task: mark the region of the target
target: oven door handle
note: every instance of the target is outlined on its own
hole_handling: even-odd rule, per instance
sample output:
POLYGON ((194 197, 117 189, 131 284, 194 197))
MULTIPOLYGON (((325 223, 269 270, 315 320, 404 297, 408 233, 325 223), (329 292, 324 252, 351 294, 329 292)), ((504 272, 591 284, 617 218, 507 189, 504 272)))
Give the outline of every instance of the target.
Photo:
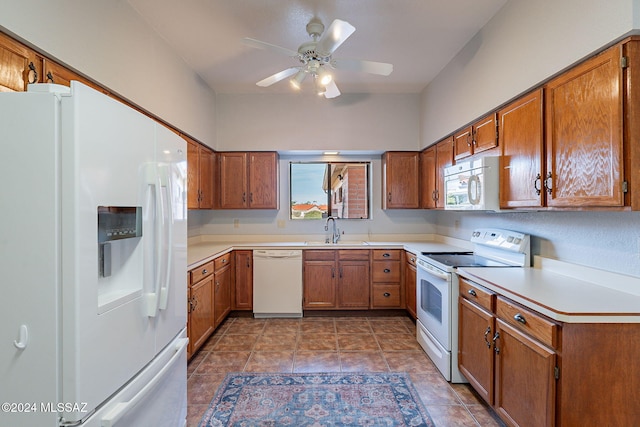
POLYGON ((431 275, 444 280, 448 280, 449 276, 449 273, 436 271, 429 269, 426 268, 420 265, 418 266, 425 272, 431 275))

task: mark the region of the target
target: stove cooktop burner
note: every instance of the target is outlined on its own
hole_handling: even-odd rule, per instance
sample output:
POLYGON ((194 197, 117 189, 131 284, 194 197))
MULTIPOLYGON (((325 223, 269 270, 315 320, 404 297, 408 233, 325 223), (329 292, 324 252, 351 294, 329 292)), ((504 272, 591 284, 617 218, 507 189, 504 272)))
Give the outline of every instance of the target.
POLYGON ((421 253, 426 257, 437 262, 450 267, 511 267, 511 265, 479 256, 471 252, 466 252, 464 253, 421 253))

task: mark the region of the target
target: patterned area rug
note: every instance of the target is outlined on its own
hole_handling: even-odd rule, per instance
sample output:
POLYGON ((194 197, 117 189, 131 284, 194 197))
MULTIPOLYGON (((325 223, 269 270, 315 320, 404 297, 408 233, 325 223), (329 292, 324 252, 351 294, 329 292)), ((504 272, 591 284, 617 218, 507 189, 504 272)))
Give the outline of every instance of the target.
POLYGON ((288 374, 232 373, 227 375, 213 399, 200 424, 201 427, 216 426, 260 427, 293 426, 327 427, 350 426, 435 426, 423 405, 408 375, 404 373, 342 373, 288 374))

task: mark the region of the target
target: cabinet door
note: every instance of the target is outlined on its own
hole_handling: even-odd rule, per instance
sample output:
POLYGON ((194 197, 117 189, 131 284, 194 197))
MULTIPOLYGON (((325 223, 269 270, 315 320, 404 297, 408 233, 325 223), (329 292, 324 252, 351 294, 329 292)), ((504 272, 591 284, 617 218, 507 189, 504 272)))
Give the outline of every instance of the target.
POLYGON ((248 196, 249 200, 249 207, 256 209, 279 209, 278 184, 278 154, 275 152, 255 152, 249 154, 249 192, 248 196))
POLYGON ((233 287, 232 300, 232 310, 253 310, 253 276, 252 255, 252 251, 248 250, 243 250, 241 251, 235 251, 235 286, 233 287))
POLYGON ((109 94, 106 90, 90 80, 72 71, 65 67, 45 58, 43 69, 43 81, 47 83, 53 83, 66 86, 70 86, 70 81, 74 80, 79 81, 88 86, 104 94, 109 94))
POLYGON ((220 207, 223 209, 242 209, 248 207, 247 182, 247 153, 243 152, 222 152, 218 153, 220 170, 220 207))
POLYGON ((419 152, 386 152, 383 157, 383 209, 400 208, 419 208, 419 152))
POLYGON ((546 184, 552 189, 547 196, 547 205, 556 207, 593 206, 619 206, 623 205, 623 110, 623 88, 620 46, 616 46, 574 68, 545 84, 547 172, 551 174, 546 184))
POLYGON ((422 208, 431 209, 436 207, 437 176, 436 153, 436 146, 431 146, 420 153, 420 170, 421 206, 422 208))
POLYGON ((556 385, 555 375, 556 355, 553 351, 498 319, 496 323, 498 338, 495 345, 496 374, 495 383, 495 408, 499 415, 509 424, 515 426, 553 426, 555 422, 555 407, 556 385))
POLYGON ((445 205, 444 170, 447 167, 453 165, 454 155, 454 146, 453 137, 451 137, 436 143, 436 208, 443 209, 445 205))
POLYGON ((195 353, 212 333, 214 329, 213 285, 214 281, 213 275, 191 286, 191 301, 190 299, 191 310, 189 314, 189 338, 192 345, 191 355, 195 353))
POLYGON ((370 305, 370 286, 369 261, 340 261, 338 265, 339 273, 339 277, 337 289, 338 299, 338 308, 357 308, 368 309, 370 305))
MULTIPOLYGON (((405 272, 404 276, 405 284, 405 300, 406 308, 409 313, 414 320, 417 318, 416 305, 416 277, 417 273, 415 265, 408 260, 405 264, 405 272)), ((415 259, 415 255, 408 253, 406 253, 407 258, 411 257, 415 259)))
POLYGON ((472 153, 477 154, 486 150, 496 147, 498 142, 496 128, 496 114, 491 114, 480 120, 473 125, 473 130, 472 153))
POLYGON ((200 196, 199 181, 199 149, 198 144, 187 139, 187 195, 187 209, 198 209, 199 207, 200 196))
POLYGON ((455 160, 464 159, 462 158, 468 157, 473 154, 472 148, 473 146, 473 129, 470 125, 454 134, 454 146, 455 160))
POLYGON ((34 83, 39 81, 42 73, 42 63, 41 59, 36 57, 35 53, 29 49, 0 32, 0 92, 25 91, 28 83, 34 83))
POLYGON ((500 125, 500 131, 499 136, 501 149, 500 168, 500 208, 535 207, 540 207, 544 205, 544 192, 542 188, 543 176, 543 141, 542 90, 537 90, 532 93, 521 98, 498 112, 498 118, 500 125))
POLYGON ((336 307, 336 265, 335 261, 304 261, 304 308, 311 309, 327 309, 336 307))
POLYGON ((487 311, 459 296, 459 308, 458 363, 460 371, 469 381, 481 397, 492 406, 494 402, 494 352, 492 344, 492 339, 495 332, 494 322, 494 316, 487 311))
POLYGON ((215 317, 214 326, 216 327, 224 320, 231 310, 231 269, 229 264, 221 269, 216 271, 214 275, 214 313, 215 317))
POLYGON ((198 172, 198 177, 200 196, 199 208, 204 209, 214 209, 214 176, 215 154, 213 151, 202 146, 199 147, 198 172))

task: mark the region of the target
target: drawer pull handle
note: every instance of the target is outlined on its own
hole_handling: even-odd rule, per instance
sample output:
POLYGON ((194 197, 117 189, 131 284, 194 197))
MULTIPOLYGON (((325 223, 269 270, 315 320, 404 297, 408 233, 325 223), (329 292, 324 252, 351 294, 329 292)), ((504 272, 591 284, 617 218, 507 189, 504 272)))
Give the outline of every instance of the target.
POLYGON ((487 338, 491 332, 491 328, 492 327, 488 326, 484 334, 484 340, 486 344, 489 349, 491 348, 491 343, 487 338))
POLYGON ((389 273, 392 271, 389 269, 384 269, 384 273, 389 273))
POLYGON ((203 275, 208 273, 208 270, 207 269, 203 269, 202 272, 203 275))
POLYGON ((470 289, 468 291, 469 296, 470 295, 476 297, 477 295, 475 291, 476 290, 470 289))
POLYGON ((518 313, 514 316, 514 321, 515 319, 518 323, 519 322, 524 325, 525 324, 527 323, 525 317, 523 316, 519 313, 518 313))
POLYGON ((386 258, 390 257, 391 255, 388 253, 384 253, 382 256, 386 258))
POLYGON ((500 352, 500 350, 497 345, 497 341, 500 337, 499 331, 498 333, 496 330, 496 334, 495 332, 492 342, 493 340, 494 350, 494 351, 497 356, 500 352))
POLYGON ((391 294, 387 292, 386 291, 383 295, 383 296, 388 298, 389 296, 390 298, 391 294))
POLYGON ((227 261, 227 259, 225 258, 224 259, 223 258, 221 262, 223 263, 226 263, 227 261))

